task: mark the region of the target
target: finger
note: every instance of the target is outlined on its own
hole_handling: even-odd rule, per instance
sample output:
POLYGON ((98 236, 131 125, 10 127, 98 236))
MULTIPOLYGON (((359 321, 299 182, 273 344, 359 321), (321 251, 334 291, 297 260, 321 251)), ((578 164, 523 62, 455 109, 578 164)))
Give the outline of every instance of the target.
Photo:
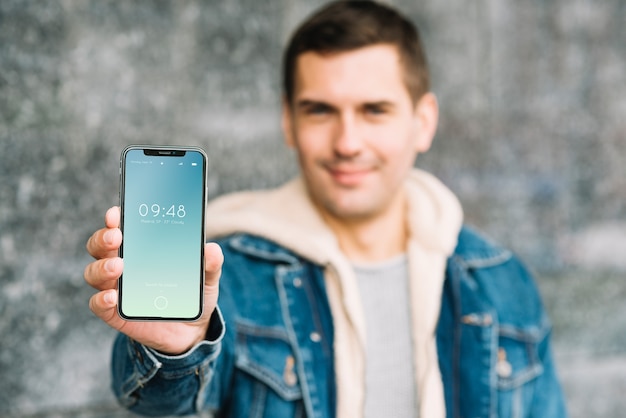
POLYGON ((89 301, 89 306, 92 312, 108 324, 116 328, 120 328, 118 323, 121 319, 117 314, 116 308, 118 296, 116 290, 106 290, 98 293, 92 296, 89 301))
POLYGON ((87 242, 86 247, 88 252, 96 259, 109 258, 116 256, 122 241, 122 234, 120 228, 103 228, 93 233, 87 242))
POLYGON ((106 213, 105 216, 105 225, 109 228, 119 228, 120 226, 120 217, 121 219, 120 207, 116 206, 112 206, 114 207, 109 208, 106 213))
POLYGON ((119 207, 115 206, 108 209, 105 215, 105 223, 106 227, 98 230, 91 235, 87 242, 86 247, 89 253, 96 259, 112 257, 116 255, 122 240, 122 235, 119 229, 120 221, 120 211, 119 207))
POLYGON ((117 287, 117 282, 123 271, 123 260, 118 257, 97 260, 87 265, 84 272, 84 277, 86 282, 93 287, 99 290, 113 289, 117 287))

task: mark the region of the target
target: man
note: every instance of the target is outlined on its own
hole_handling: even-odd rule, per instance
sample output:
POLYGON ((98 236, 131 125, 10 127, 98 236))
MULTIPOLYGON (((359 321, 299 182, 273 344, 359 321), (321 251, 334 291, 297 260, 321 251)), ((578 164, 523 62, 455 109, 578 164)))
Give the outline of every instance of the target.
POLYGON ((208 208, 208 234, 218 242, 206 246, 205 316, 195 323, 136 323, 123 321, 116 313, 116 285, 124 264, 116 255, 122 238, 117 207, 106 212, 106 227, 94 233, 86 247, 97 260, 86 267, 85 280, 100 291, 89 302, 94 313, 120 332, 113 351, 113 389, 123 405, 144 414, 180 414, 208 410, 218 416, 307 417, 562 417, 566 414, 549 347, 549 324, 532 279, 510 252, 493 245, 462 225, 462 210, 454 195, 431 175, 413 168, 416 155, 428 151, 436 131, 438 112, 436 97, 430 92, 426 62, 415 27, 391 8, 371 2, 338 2, 327 5, 301 25, 292 38, 284 56, 284 99, 282 125, 287 144, 296 150, 302 175, 276 190, 239 193, 217 199, 208 208))

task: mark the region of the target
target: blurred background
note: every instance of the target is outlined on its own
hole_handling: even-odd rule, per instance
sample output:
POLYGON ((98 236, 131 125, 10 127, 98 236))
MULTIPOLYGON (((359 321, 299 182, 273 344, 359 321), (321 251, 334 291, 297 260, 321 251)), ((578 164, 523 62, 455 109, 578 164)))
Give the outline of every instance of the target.
MULTIPOLYGON (((202 145, 211 157, 209 192, 212 197, 235 190, 276 186, 296 173, 295 159, 282 143, 279 127, 280 62, 282 49, 294 26, 324 1, 305 0, 144 1, 2 0, 0 4, 0 417, 126 417, 110 393, 109 356, 114 333, 94 318, 87 306, 92 290, 83 282, 83 268, 90 260, 83 247, 90 233, 101 226, 105 210, 118 202, 118 167, 120 150, 129 143, 202 145)), ((430 60, 434 89, 441 103, 441 123, 433 150, 418 159, 418 165, 436 174, 457 193, 465 207, 467 221, 518 253, 535 273, 553 322, 555 351, 572 417, 622 417, 626 406, 626 226, 626 2, 622 0, 474 0, 391 0, 420 26, 430 60)))

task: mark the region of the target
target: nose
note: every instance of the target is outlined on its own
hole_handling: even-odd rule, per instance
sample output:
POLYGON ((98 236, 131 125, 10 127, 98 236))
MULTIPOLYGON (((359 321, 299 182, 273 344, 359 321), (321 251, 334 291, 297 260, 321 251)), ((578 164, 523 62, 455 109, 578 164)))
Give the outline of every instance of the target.
POLYGON ((339 119, 333 145, 335 156, 343 158, 350 158, 359 154, 362 148, 363 144, 362 140, 360 136, 358 124, 356 119, 353 114, 348 113, 343 115, 339 119))

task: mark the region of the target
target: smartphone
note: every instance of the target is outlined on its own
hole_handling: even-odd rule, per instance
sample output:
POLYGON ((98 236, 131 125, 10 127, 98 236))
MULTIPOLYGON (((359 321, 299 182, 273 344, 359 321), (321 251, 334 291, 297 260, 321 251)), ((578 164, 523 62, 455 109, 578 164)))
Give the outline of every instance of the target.
POLYGON ((130 145, 122 151, 120 165, 120 195, 122 243, 119 253, 124 261, 124 270, 118 284, 118 314, 126 320, 157 320, 192 321, 201 317, 203 308, 205 220, 207 164, 207 155, 202 149, 194 147, 152 146, 130 145))

